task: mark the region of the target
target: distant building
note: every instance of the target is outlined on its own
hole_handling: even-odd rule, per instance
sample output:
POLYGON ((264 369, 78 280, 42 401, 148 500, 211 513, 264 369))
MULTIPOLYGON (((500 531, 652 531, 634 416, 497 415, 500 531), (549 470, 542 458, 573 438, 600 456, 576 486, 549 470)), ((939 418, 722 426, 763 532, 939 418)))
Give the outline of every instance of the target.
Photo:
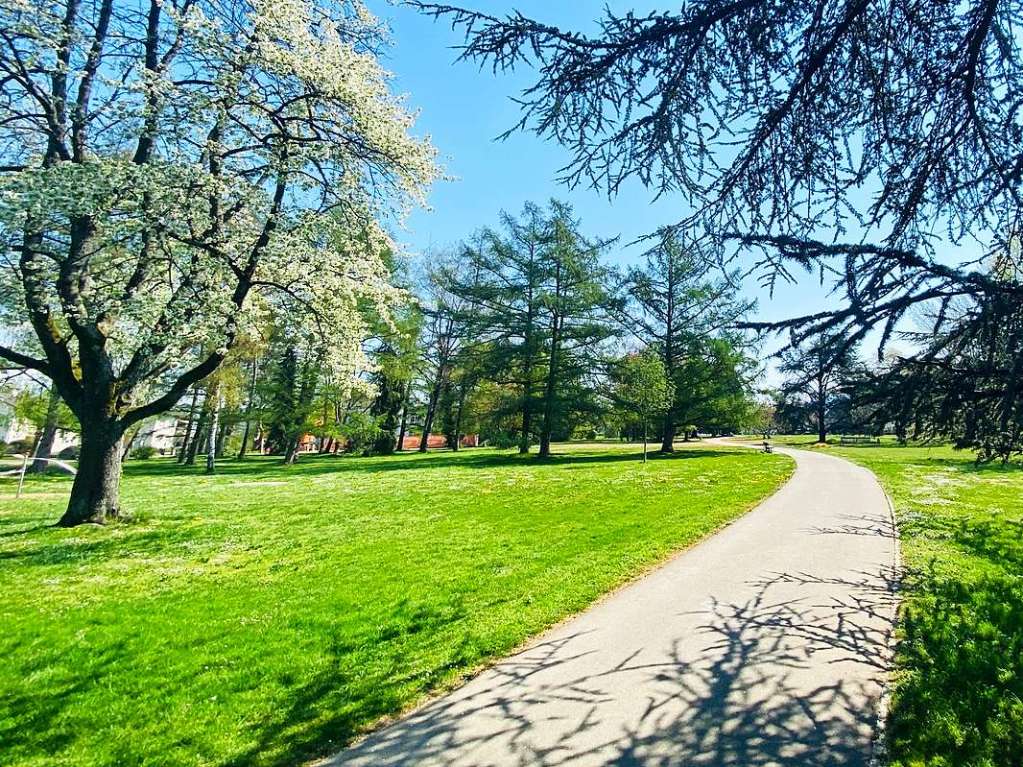
MULTIPOLYGON (((448 447, 448 442, 446 436, 442 434, 430 434, 428 438, 427 445, 428 449, 436 449, 448 447)), ((419 448, 421 440, 421 435, 405 435, 401 450, 415 450, 419 448)), ((480 443, 479 434, 468 434, 462 436, 459 440, 460 447, 478 447, 480 443)))
POLYGON ((142 447, 151 447, 161 454, 172 454, 175 450, 178 439, 183 430, 179 424, 179 419, 172 417, 164 417, 145 423, 132 440, 131 449, 142 447))
MULTIPOLYGON (((36 427, 30 422, 17 418, 9 418, 0 427, 0 440, 7 445, 18 442, 33 444, 36 438, 36 427)), ((76 447, 79 443, 79 436, 76 432, 58 429, 55 436, 52 453, 56 454, 69 447, 76 447)), ((9 447, 7 452, 11 452, 9 447)))

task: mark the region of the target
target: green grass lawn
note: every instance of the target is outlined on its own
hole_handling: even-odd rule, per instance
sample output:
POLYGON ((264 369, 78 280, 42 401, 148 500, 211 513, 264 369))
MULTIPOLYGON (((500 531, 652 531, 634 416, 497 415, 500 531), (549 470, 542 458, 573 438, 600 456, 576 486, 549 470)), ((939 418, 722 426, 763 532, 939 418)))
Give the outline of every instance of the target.
MULTIPOLYGON (((889 492, 896 509, 906 574, 896 676, 889 725, 889 751, 893 765, 1023 765, 1023 467, 1019 463, 976 466, 972 455, 943 447, 899 447, 887 439, 881 447, 841 447, 833 444, 824 449, 872 469, 889 492)), ((778 441, 805 446, 814 439, 786 437, 778 441)))
POLYGON ((576 446, 547 463, 490 450, 374 458, 307 458, 289 469, 268 458, 225 463, 214 478, 164 461, 129 462, 123 488, 124 505, 138 515, 134 523, 66 530, 51 528, 66 503, 67 479, 29 479, 24 499, 14 502, 11 479, 0 486, 0 762, 6 765, 288 765, 338 749, 364 728, 460 678, 752 507, 789 476, 791 460, 740 449, 692 449, 642 465, 634 447, 576 446))

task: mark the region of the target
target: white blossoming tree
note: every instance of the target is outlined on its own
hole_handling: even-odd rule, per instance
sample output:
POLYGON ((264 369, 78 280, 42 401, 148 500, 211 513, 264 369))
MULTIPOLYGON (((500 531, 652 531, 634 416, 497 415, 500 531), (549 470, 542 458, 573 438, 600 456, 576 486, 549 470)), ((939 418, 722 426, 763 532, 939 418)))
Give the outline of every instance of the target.
POLYGON ((414 120, 391 90, 375 53, 385 40, 379 25, 357 0, 0 0, 0 306, 6 327, 30 326, 38 343, 0 347, 0 357, 49 376, 82 425, 82 454, 63 526, 119 516, 120 444, 126 428, 172 407, 189 387, 215 370, 249 326, 269 311, 301 318, 328 343, 335 368, 356 369, 363 332, 358 306, 372 301, 382 312, 396 298, 382 256, 391 246, 381 221, 420 201, 435 172, 433 148, 409 134, 414 120))

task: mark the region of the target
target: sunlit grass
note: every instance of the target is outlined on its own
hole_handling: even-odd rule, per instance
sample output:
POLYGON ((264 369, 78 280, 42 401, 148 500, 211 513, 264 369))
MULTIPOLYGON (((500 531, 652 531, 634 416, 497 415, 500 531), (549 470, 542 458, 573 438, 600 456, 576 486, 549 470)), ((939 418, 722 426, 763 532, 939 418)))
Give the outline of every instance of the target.
MULTIPOLYGON (((915 765, 1020 765, 1023 758, 1023 465, 976 464, 973 455, 942 446, 899 446, 887 438, 880 447, 816 447, 864 465, 876 473, 893 500, 900 530, 902 555, 907 569, 895 684, 889 726, 889 750, 893 766, 915 765)), ((816 440, 811 437, 783 437, 776 441, 805 447, 816 440)))
POLYGON ((64 530, 50 528, 66 501, 67 479, 30 478, 25 499, 15 502, 10 479, 0 484, 0 738, 4 765, 197 765, 290 764, 337 749, 364 728, 456 680, 755 505, 789 475, 791 461, 744 450, 692 449, 642 465, 634 447, 576 446, 548 463, 490 450, 374 458, 307 458, 291 469, 263 457, 224 464, 213 478, 163 460, 128 464, 124 503, 136 515, 135 523, 64 530))

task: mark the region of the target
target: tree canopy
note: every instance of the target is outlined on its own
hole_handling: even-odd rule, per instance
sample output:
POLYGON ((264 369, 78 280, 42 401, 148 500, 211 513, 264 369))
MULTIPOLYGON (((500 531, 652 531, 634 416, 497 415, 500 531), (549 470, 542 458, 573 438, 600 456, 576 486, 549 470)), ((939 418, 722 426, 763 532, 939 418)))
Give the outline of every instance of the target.
POLYGON ((499 70, 532 66, 537 78, 520 96, 522 119, 512 130, 532 130, 567 147, 573 156, 563 176, 570 183, 590 183, 613 194, 632 177, 659 192, 680 192, 697 210, 688 223, 698 220, 719 235, 760 250, 767 281, 788 277, 793 269, 812 269, 833 280, 847 302, 834 310, 762 327, 798 327, 807 336, 834 327, 885 325, 887 338, 912 306, 990 292, 1023 295, 1020 281, 990 281, 969 256, 950 266, 942 251, 942 242, 976 241, 979 256, 1000 249, 1021 227, 1020 185, 1023 180, 1023 73, 1019 31, 1023 7, 1019 0, 972 0, 958 4, 928 0, 815 0, 806 4, 774 0, 690 0, 674 11, 644 14, 604 11, 594 35, 560 28, 514 13, 502 18, 447 5, 417 2, 420 9, 448 20, 467 35, 462 58, 499 70))
POLYGON ((306 318, 309 332, 330 336, 329 352, 336 367, 355 371, 364 331, 358 301, 394 302, 383 254, 393 248, 380 217, 418 202, 435 174, 433 149, 411 135, 412 117, 392 92, 376 57, 383 31, 358 0, 153 0, 139 4, 105 0, 94 3, 2 1, 0 11, 5 50, 0 60, 0 254, 0 302, 7 325, 31 324, 43 355, 0 346, 0 356, 50 376, 83 426, 82 464, 66 517, 68 523, 117 515, 116 482, 85 485, 118 473, 113 446, 128 427, 173 405, 188 388, 215 370, 254 317, 267 313, 306 318))

